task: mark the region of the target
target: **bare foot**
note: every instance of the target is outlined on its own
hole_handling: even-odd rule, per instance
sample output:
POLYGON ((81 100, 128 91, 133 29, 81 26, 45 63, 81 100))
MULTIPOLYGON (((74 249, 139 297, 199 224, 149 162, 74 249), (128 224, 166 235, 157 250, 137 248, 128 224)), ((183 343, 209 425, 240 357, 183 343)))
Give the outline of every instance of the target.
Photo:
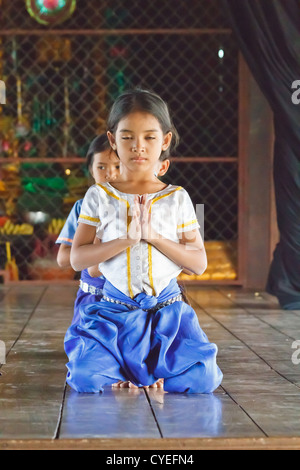
POLYGON ((116 388, 132 388, 136 389, 141 388, 128 381, 120 381, 111 385, 113 386, 111 387, 116 388))
POLYGON ((158 381, 153 384, 148 387, 151 388, 163 389, 164 385, 164 379, 159 379, 158 381))
POLYGON ((164 383, 164 379, 159 379, 158 381, 148 386, 138 387, 130 382, 128 382, 129 389, 130 388, 147 388, 145 389, 152 388, 156 388, 163 389, 164 383))
POLYGON ((154 388, 163 389, 164 383, 164 379, 159 379, 158 381, 149 386, 138 387, 129 381, 119 381, 116 383, 112 384, 112 387, 117 388, 136 388, 134 389, 143 388, 154 388))
POLYGON ((116 383, 112 384, 112 387, 117 388, 129 388, 129 383, 131 382, 127 381, 119 381, 116 383))

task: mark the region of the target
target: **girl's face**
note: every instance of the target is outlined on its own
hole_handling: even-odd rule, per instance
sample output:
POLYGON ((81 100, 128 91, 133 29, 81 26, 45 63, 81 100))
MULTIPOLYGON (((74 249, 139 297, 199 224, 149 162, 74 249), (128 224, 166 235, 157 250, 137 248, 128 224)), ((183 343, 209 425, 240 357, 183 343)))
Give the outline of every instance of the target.
POLYGON ((159 122, 156 117, 148 113, 136 111, 126 116, 120 121, 114 135, 108 132, 108 137, 110 141, 112 148, 117 151, 121 162, 128 170, 136 172, 139 171, 152 171, 158 166, 161 153, 169 147, 172 139, 171 131, 164 135, 159 122))
POLYGON ((105 182, 111 182, 116 181, 120 173, 120 161, 114 151, 109 149, 102 152, 94 154, 93 161, 92 166, 91 164, 90 171, 92 176, 97 184, 105 182))

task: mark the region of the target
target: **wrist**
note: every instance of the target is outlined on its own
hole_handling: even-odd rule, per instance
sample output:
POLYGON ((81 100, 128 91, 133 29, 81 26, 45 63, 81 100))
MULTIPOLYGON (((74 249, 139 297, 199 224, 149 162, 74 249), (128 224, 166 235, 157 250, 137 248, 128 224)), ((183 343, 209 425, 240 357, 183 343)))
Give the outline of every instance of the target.
POLYGON ((152 232, 146 235, 148 236, 143 237, 143 240, 150 244, 151 244, 154 246, 156 246, 163 238, 160 234, 154 231, 150 231, 152 232))
POLYGON ((124 245, 124 249, 128 248, 129 247, 133 246, 140 242, 140 238, 136 238, 136 239, 128 237, 118 239, 122 241, 124 245))

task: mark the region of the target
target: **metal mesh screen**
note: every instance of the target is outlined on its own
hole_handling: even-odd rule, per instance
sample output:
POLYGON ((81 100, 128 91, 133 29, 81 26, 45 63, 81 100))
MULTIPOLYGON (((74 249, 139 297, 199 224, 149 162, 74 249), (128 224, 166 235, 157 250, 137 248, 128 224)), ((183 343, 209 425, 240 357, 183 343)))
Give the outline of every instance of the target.
MULTIPOLYGON (((169 0, 154 0, 150 2, 146 0, 77 0, 77 5, 74 14, 61 24, 55 25, 49 28, 62 30, 67 29, 89 29, 110 28, 127 29, 131 28, 138 29, 143 28, 147 29, 168 28, 175 29, 190 28, 223 28, 228 26, 223 13, 220 0, 177 0, 173 2, 169 0)), ((20 28, 28 30, 37 29, 44 30, 44 26, 32 19, 25 10, 25 0, 2 0, 1 24, 5 29, 20 28)))
MULTIPOLYGON (((103 131, 108 110, 116 96, 125 89, 140 86, 151 89, 161 95, 168 103, 181 138, 176 157, 186 157, 173 161, 164 181, 184 186, 189 192, 194 204, 205 204, 205 239, 208 249, 211 243, 220 252, 223 248, 227 272, 231 279, 236 277, 237 207, 237 192, 238 178, 237 167, 238 143, 238 48, 223 18, 221 0, 202 0, 158 1, 77 1, 77 6, 72 16, 61 24, 50 26, 41 25, 31 17, 26 9, 26 2, 2 0, 0 22, 0 78, 6 84, 6 104, 1 107, 0 122, 0 240, 2 251, 0 266, 6 263, 5 243, 9 241, 18 269, 20 279, 71 278, 75 273, 58 270, 55 261, 56 249, 54 242, 58 232, 74 202, 83 196, 88 186, 88 176, 84 166, 84 159, 88 145, 95 135, 103 131)), ((207 279, 218 272, 221 280, 220 267, 212 268, 212 272, 207 279)))

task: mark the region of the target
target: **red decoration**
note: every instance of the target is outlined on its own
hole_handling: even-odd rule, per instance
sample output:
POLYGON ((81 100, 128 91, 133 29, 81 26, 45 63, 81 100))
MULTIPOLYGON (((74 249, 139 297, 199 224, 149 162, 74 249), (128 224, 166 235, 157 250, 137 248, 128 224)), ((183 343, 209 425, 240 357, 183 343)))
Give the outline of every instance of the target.
POLYGON ((28 12, 37 22, 46 26, 52 25, 51 26, 59 24, 67 20, 73 13, 76 7, 76 0, 26 0, 26 8, 28 12))
POLYGON ((50 10, 54 10, 54 9, 58 8, 59 4, 59 0, 44 0, 43 3, 44 7, 50 10))

